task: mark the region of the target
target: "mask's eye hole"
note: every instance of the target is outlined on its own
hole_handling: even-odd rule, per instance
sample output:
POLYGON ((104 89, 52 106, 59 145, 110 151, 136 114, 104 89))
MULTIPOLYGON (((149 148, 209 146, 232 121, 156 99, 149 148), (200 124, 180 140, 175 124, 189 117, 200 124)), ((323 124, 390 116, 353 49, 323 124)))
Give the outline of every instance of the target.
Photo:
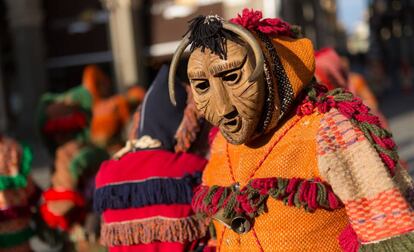
POLYGON ((223 77, 224 82, 225 81, 231 81, 229 82, 234 81, 237 79, 237 75, 236 73, 232 73, 232 74, 227 75, 223 77))
POLYGON ((194 80, 192 81, 195 88, 197 92, 201 93, 205 92, 209 89, 210 85, 208 80, 194 80))
POLYGON ((235 84, 239 81, 241 73, 240 71, 236 71, 235 73, 234 71, 229 73, 228 73, 223 76, 222 77, 223 82, 224 82, 229 85, 231 85, 235 84))

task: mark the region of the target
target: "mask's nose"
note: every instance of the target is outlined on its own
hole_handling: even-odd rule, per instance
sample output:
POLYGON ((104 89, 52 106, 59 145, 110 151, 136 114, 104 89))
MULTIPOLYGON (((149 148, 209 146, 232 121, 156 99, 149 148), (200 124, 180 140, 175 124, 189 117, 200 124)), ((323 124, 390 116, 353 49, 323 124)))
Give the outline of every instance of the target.
POLYGON ((238 113, 235 107, 233 106, 226 89, 221 81, 215 80, 212 82, 215 93, 214 91, 213 102, 217 103, 216 104, 216 111, 217 115, 221 118, 230 119, 232 119, 238 115, 238 113))

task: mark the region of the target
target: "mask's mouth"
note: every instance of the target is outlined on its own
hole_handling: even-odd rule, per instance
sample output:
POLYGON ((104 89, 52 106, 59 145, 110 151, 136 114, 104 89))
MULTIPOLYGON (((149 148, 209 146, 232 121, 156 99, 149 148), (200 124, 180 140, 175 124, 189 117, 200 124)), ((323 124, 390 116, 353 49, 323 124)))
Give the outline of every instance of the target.
POLYGON ((242 126, 242 122, 240 118, 241 117, 239 117, 229 120, 223 121, 222 126, 224 130, 230 133, 234 133, 240 130, 241 126, 242 126))
POLYGON ((229 133, 234 133, 240 130, 240 129, 242 125, 242 121, 237 110, 237 109, 234 108, 234 110, 226 115, 224 117, 221 122, 221 126, 223 129, 224 130, 229 133))

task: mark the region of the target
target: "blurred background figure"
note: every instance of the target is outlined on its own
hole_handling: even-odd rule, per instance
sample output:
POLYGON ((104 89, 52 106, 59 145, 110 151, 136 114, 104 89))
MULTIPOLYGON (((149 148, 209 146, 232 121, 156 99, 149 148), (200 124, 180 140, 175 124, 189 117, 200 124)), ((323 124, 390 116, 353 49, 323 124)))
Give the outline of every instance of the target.
POLYGON ((136 120, 132 129, 133 138, 127 142, 126 146, 116 154, 113 159, 103 163, 96 178, 96 188, 94 200, 94 207, 97 212, 102 213, 103 221, 101 236, 101 242, 114 251, 195 251, 206 245, 204 239, 207 235, 207 224, 196 217, 191 208, 191 202, 194 188, 201 182, 201 173, 207 163, 209 125, 199 118, 187 84, 177 79, 178 84, 176 89, 178 100, 177 106, 170 104, 167 82, 168 78, 168 66, 164 65, 159 72, 144 100, 142 108, 137 111, 136 120))
POLYGON ((372 113, 379 117, 383 126, 388 128, 388 124, 384 116, 379 110, 379 106, 376 97, 369 87, 364 77, 358 73, 350 71, 350 66, 349 59, 345 56, 339 56, 333 48, 323 48, 315 53, 316 66, 315 71, 315 77, 330 90, 337 88, 346 88, 356 96, 362 99, 363 103, 371 109, 372 113))
POLYGON ((0 251, 15 251, 28 252, 32 251, 29 240, 34 234, 31 218, 33 209, 36 205, 39 197, 39 188, 34 185, 31 176, 31 169, 32 153, 28 147, 20 144, 13 139, 7 137, 0 134, 0 251))
MULTIPOLYGON (((109 156, 105 150, 94 145, 90 138, 90 127, 93 107, 96 101, 96 93, 103 94, 109 93, 109 82, 103 84, 94 90, 90 91, 91 86, 81 85, 59 94, 47 93, 42 96, 38 110, 38 130, 51 154, 54 160, 51 172, 50 187, 42 193, 42 200, 39 210, 40 215, 37 221, 37 236, 52 247, 57 247, 65 251, 92 251, 99 233, 99 217, 91 211, 92 195, 95 175, 101 162, 109 156)), ((106 80, 101 76, 101 81, 106 80)))

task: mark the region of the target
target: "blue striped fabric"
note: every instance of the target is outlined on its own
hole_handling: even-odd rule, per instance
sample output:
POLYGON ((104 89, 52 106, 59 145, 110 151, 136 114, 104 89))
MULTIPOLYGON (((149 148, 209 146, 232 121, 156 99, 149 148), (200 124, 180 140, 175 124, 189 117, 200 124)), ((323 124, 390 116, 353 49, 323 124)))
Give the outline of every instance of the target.
POLYGON ((193 186, 199 184, 201 179, 201 173, 199 171, 193 175, 187 175, 181 178, 151 178, 137 182, 131 181, 125 181, 124 183, 112 184, 96 189, 94 196, 94 211, 101 213, 108 209, 118 209, 135 208, 152 205, 161 204, 190 204, 193 196, 193 186))

